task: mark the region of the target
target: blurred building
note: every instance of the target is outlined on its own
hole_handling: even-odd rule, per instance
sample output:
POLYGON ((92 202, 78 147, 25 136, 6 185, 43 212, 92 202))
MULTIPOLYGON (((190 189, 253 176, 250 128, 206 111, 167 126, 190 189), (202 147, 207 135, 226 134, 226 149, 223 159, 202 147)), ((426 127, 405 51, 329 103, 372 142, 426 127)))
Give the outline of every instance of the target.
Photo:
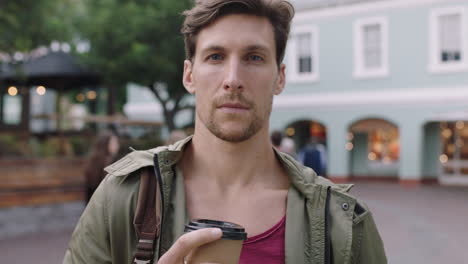
POLYGON ((293 23, 285 59, 287 67, 287 83, 285 91, 275 99, 271 123, 272 129, 283 129, 301 148, 311 136, 321 140, 328 147, 327 175, 338 181, 363 178, 399 180, 403 185, 412 185, 424 182, 439 182, 445 184, 468 184, 468 2, 464 0, 381 0, 377 1, 339 0, 317 1, 295 0, 296 14, 293 23))

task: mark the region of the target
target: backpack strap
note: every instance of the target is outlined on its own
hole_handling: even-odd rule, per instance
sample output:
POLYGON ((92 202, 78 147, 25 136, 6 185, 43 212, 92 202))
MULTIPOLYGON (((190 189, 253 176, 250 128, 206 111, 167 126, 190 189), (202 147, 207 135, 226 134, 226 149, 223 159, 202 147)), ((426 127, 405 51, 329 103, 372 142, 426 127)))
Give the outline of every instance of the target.
POLYGON ((160 237, 161 231, 162 213, 161 188, 159 181, 153 171, 153 166, 142 168, 139 191, 136 210, 133 222, 137 235, 137 244, 133 264, 149 264, 153 263, 156 240, 160 237))
POLYGON ((334 263, 333 260, 333 250, 331 238, 331 230, 330 221, 331 223, 330 214, 330 192, 331 188, 329 185, 326 190, 327 194, 326 193, 325 212, 325 249, 324 256, 325 254, 325 259, 324 263, 326 264, 330 264, 334 263))

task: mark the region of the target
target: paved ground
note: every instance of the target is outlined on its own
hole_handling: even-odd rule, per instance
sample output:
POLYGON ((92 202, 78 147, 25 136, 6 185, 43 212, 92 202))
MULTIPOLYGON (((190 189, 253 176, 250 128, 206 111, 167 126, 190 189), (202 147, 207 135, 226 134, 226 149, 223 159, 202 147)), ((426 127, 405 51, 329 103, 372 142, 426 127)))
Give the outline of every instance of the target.
MULTIPOLYGON (((468 188, 426 187, 415 189, 404 189, 395 184, 380 184, 360 183, 353 189, 352 193, 365 200, 372 209, 385 244, 390 264, 464 264, 468 263, 468 188)), ((61 263, 71 231, 52 232, 18 237, 14 239, 0 241, 0 263, 24 263, 47 264, 61 263)))
POLYGON ((363 198, 372 209, 386 247, 389 263, 402 264, 410 263, 439 264, 445 263, 458 264, 468 264, 468 188, 442 187, 437 186, 423 187, 416 189, 405 189, 393 184, 368 184, 358 183, 353 192, 363 198))
POLYGON ((43 233, 32 235, 26 235, 20 236, 14 239, 8 239, 0 241, 0 263, 11 264, 24 264, 28 263, 41 264, 56 264, 61 263, 72 231, 70 230, 63 230, 65 231, 43 233))

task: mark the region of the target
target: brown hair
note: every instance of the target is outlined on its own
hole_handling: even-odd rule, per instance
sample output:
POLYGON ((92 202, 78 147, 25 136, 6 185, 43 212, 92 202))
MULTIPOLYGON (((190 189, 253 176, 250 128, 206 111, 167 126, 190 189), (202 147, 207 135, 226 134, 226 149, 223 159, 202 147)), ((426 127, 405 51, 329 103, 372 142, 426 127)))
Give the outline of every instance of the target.
POLYGON ((103 169, 112 162, 114 157, 112 155, 109 151, 109 143, 112 137, 116 135, 109 131, 105 131, 97 137, 93 145, 88 159, 86 164, 85 171, 86 180, 89 187, 96 188, 102 180, 106 174, 106 173, 103 169))
POLYGON ((288 1, 284 0, 197 0, 195 5, 192 9, 188 10, 183 13, 186 17, 181 31, 184 35, 186 58, 191 61, 195 55, 197 35, 200 31, 221 17, 232 14, 247 14, 262 17, 266 17, 272 25, 275 37, 276 51, 276 56, 277 64, 280 65, 284 57, 286 45, 289 33, 291 21, 294 15, 294 8, 288 1))

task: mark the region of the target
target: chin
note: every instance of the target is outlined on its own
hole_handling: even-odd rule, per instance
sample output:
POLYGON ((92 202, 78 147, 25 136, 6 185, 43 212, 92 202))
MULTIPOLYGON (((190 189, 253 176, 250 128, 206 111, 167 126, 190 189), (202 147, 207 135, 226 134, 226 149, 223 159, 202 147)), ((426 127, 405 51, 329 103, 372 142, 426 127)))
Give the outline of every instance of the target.
POLYGON ((224 141, 234 143, 238 143, 246 141, 250 139, 260 131, 264 125, 263 119, 255 115, 249 118, 236 116, 236 118, 223 116, 224 117, 217 116, 213 114, 208 118, 200 118, 200 121, 204 124, 205 128, 209 131, 216 137, 224 141))
POLYGON ((225 133, 226 134, 221 133, 219 134, 215 134, 216 137, 224 141, 226 141, 232 143, 238 143, 246 141, 252 137, 254 135, 243 134, 225 133))
POLYGON ((259 131, 261 127, 255 126, 249 126, 241 128, 240 128, 238 124, 235 128, 214 126, 208 127, 208 128, 213 135, 222 140, 233 143, 238 143, 246 141, 251 138, 259 131))

